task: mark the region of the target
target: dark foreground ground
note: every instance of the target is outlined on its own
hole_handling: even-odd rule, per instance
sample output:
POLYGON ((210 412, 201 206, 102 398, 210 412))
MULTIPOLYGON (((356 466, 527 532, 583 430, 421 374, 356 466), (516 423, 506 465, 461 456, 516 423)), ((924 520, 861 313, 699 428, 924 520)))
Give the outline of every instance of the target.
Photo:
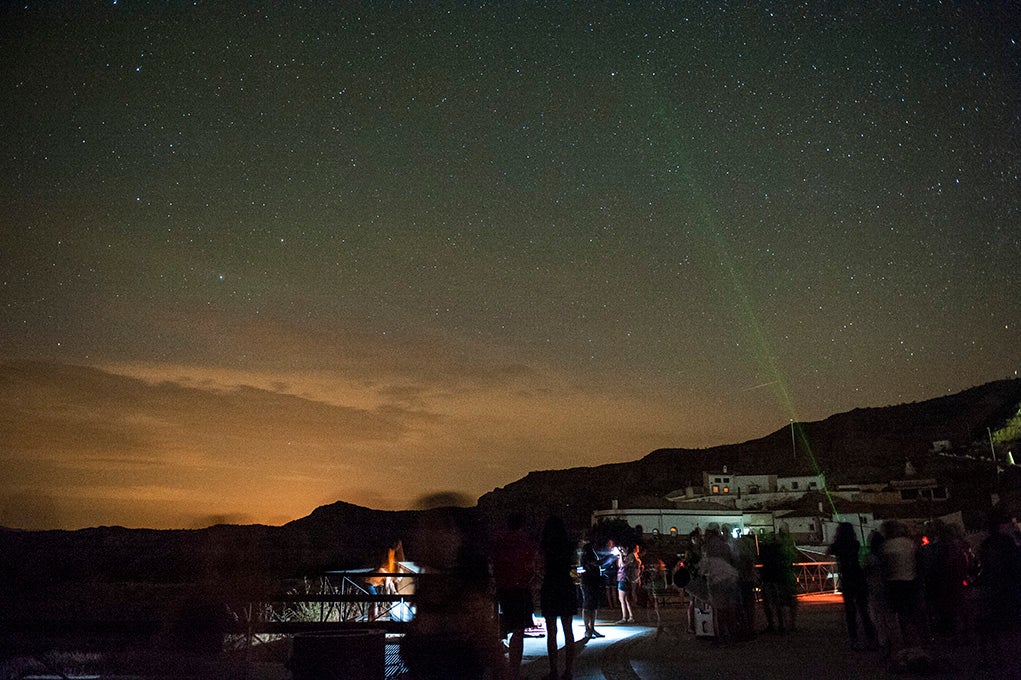
MULTIPOLYGON (((647 625, 637 626, 603 626, 608 638, 581 646, 574 673, 574 680, 696 680, 723 678, 837 679, 841 680, 922 677, 932 678, 1021 679, 1021 637, 1016 632, 1003 640, 1000 652, 984 654, 979 642, 964 644, 938 638, 929 640, 924 647, 931 661, 927 669, 893 670, 893 661, 877 650, 852 650, 845 631, 841 598, 835 594, 804 597, 799 608, 797 631, 781 634, 759 633, 754 639, 725 645, 687 633, 686 617, 681 607, 664 608, 661 612, 661 625, 657 627, 654 620, 646 620, 647 625)), ((549 669, 544 650, 529 646, 541 655, 529 659, 525 675, 528 680, 542 678, 549 669)), ((759 611, 759 629, 764 628, 764 621, 759 611)), ((647 619, 655 618, 645 611, 647 619)))
MULTIPOLYGON (((1003 639, 998 650, 985 647, 979 641, 961 642, 935 637, 924 644, 930 663, 911 670, 895 669, 892 660, 876 650, 852 650, 845 634, 840 596, 822 595, 803 598, 799 610, 797 631, 780 634, 760 633, 753 639, 726 645, 687 633, 686 609, 678 603, 663 607, 658 616, 654 610, 642 609, 637 624, 615 626, 609 611, 599 627, 607 637, 576 645, 575 680, 694 680, 724 678, 838 679, 920 677, 936 678, 1021 679, 1021 638, 1016 631, 1003 639)), ((148 649, 125 649, 114 655, 65 654, 39 657, 51 667, 24 656, 0 662, 0 680, 34 677, 93 677, 147 680, 161 678, 288 680, 293 676, 284 665, 290 655, 288 643, 282 642, 252 650, 239 650, 210 658, 148 649)), ((526 680, 542 679, 548 671, 545 638, 527 639, 522 677, 526 680)), ((580 618, 576 618, 574 628, 579 636, 582 628, 580 618)), ((765 627, 759 612, 759 628, 765 627)))

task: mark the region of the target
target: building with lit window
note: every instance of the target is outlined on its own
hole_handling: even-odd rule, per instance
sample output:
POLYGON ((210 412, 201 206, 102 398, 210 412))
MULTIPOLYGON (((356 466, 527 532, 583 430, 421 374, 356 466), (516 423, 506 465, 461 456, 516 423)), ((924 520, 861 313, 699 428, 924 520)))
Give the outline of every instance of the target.
POLYGON ((697 529, 703 531, 711 527, 765 535, 782 528, 790 533, 799 543, 824 544, 830 541, 837 522, 849 521, 861 530, 863 543, 870 530, 877 529, 885 516, 893 516, 918 524, 935 517, 962 525, 959 512, 934 514, 929 510, 916 521, 909 519, 914 516, 911 508, 919 501, 938 502, 947 500, 947 489, 932 479, 905 479, 876 484, 842 485, 834 490, 827 489, 824 475, 793 476, 733 474, 723 467, 721 471, 703 471, 701 487, 688 486, 665 495, 672 508, 620 508, 615 500, 610 510, 597 510, 592 513, 593 526, 601 521, 623 520, 633 527, 641 526, 644 534, 685 536, 697 529))

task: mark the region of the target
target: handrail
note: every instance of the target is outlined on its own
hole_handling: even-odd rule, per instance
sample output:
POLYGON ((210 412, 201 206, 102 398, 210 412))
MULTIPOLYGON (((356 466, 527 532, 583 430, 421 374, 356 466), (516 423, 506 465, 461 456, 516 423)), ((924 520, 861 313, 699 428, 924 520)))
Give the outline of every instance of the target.
POLYGON ((316 583, 305 582, 305 589, 317 589, 321 592, 301 592, 297 590, 260 595, 249 598, 236 614, 234 630, 245 634, 248 644, 259 634, 289 634, 300 631, 338 629, 352 626, 382 628, 396 632, 402 631, 414 614, 415 600, 414 588, 408 587, 424 575, 420 572, 375 571, 345 571, 325 572, 316 583), (372 592, 365 580, 371 578, 406 578, 405 586, 406 592, 372 592))
POLYGON ((839 574, 835 560, 825 562, 798 562, 792 563, 798 574, 797 582, 799 594, 807 594, 829 592, 831 591, 835 593, 839 590, 839 574))

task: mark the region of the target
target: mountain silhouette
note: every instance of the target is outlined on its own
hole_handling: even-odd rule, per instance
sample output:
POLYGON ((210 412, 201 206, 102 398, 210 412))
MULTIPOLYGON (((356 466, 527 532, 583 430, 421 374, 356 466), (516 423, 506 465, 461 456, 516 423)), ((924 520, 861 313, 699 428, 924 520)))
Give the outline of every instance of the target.
POLYGON ((537 471, 482 496, 474 508, 380 511, 340 502, 318 508, 308 516, 277 527, 258 525, 220 525, 194 530, 154 530, 102 527, 72 531, 27 531, 0 529, 0 575, 7 593, 72 582, 196 582, 246 584, 256 589, 279 579, 300 577, 324 570, 378 565, 390 545, 403 540, 409 559, 415 559, 417 528, 437 513, 449 513, 459 525, 485 533, 502 524, 509 512, 523 511, 536 527, 550 514, 558 514, 577 532, 589 524, 592 510, 609 508, 615 499, 622 507, 670 507, 663 496, 688 485, 700 485, 702 471, 726 468, 734 473, 787 475, 824 473, 830 488, 846 483, 883 482, 903 477, 907 461, 921 477, 935 477, 951 491, 946 508, 979 512, 988 505, 995 478, 990 457, 989 435, 1017 420, 1021 403, 1021 379, 997 381, 952 395, 896 406, 857 409, 816 422, 794 423, 757 440, 702 449, 659 449, 635 461, 569 469, 537 471), (933 450, 933 442, 950 442, 950 455, 940 455, 933 450))

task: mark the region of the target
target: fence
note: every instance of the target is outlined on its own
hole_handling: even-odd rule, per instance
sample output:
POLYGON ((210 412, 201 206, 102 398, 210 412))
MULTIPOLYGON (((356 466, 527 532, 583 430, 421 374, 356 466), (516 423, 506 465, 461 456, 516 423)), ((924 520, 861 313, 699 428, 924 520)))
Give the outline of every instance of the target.
POLYGON ((798 594, 836 593, 839 589, 839 575, 836 562, 801 562, 793 563, 796 573, 798 594))
POLYGON ((400 638, 414 614, 415 583, 421 575, 415 572, 354 571, 350 572, 333 572, 314 582, 304 581, 284 593, 261 597, 247 602, 240 606, 234 618, 233 635, 249 659, 255 646, 293 635, 335 633, 360 630, 383 630, 386 634, 385 659, 385 677, 401 678, 406 672, 399 653, 400 638), (379 593, 369 586, 369 581, 381 581, 388 592, 379 593))

